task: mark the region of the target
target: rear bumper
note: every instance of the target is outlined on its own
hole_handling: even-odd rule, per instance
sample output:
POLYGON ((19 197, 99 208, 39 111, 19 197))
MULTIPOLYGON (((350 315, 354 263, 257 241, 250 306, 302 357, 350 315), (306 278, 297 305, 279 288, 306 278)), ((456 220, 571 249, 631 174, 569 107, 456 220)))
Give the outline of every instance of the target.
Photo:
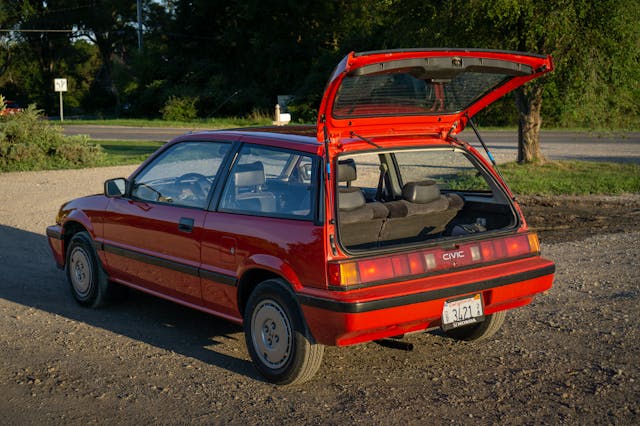
POLYGON ((344 346, 439 326, 444 302, 449 299, 468 294, 482 294, 486 314, 522 306, 531 302, 536 294, 551 289, 555 268, 553 262, 537 257, 482 268, 436 276, 359 291, 347 292, 330 292, 298 295, 308 326, 316 341, 322 344, 344 346))
POLYGON ((58 268, 63 269, 65 264, 64 253, 64 239, 62 227, 59 225, 53 225, 46 228, 46 234, 50 248, 51 248, 56 264, 58 268))

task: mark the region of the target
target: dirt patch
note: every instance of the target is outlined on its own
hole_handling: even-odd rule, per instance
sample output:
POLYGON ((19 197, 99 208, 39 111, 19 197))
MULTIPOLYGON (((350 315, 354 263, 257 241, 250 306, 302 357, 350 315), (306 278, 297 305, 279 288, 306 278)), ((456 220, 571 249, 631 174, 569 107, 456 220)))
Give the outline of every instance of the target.
POLYGON ((0 174, 0 404, 4 424, 302 424, 609 424, 640 424, 640 346, 638 306, 640 302, 638 258, 640 254, 640 194, 611 197, 522 197, 521 202, 530 225, 540 232, 544 256, 556 262, 557 272, 553 289, 529 306, 509 312, 505 325, 493 339, 475 344, 455 342, 436 333, 418 333, 405 338, 415 346, 411 353, 371 343, 344 348, 328 347, 320 370, 314 380, 299 387, 279 387, 263 382, 250 364, 241 328, 214 317, 134 291, 126 301, 98 310, 82 309, 72 300, 63 272, 56 269, 44 235, 44 227, 53 222, 59 205, 67 199, 100 191, 105 178, 128 175, 133 167, 69 171, 0 174))
POLYGON ((519 202, 523 209, 527 221, 531 229, 539 233, 541 241, 547 243, 578 240, 598 234, 625 232, 636 230, 640 220, 640 194, 626 194, 617 196, 557 196, 553 197, 531 196, 518 197, 519 202))

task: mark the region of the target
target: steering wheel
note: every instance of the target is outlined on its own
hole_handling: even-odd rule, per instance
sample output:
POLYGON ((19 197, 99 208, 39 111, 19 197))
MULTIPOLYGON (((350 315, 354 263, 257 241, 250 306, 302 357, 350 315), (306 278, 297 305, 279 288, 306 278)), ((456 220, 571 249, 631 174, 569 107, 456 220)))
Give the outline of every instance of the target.
POLYGON ((178 185, 189 184, 189 189, 193 192, 193 196, 201 199, 205 199, 207 195, 203 187, 208 191, 209 187, 211 183, 209 179, 205 176, 199 173, 191 172, 192 173, 187 173, 181 176, 176 179, 175 184, 178 185))

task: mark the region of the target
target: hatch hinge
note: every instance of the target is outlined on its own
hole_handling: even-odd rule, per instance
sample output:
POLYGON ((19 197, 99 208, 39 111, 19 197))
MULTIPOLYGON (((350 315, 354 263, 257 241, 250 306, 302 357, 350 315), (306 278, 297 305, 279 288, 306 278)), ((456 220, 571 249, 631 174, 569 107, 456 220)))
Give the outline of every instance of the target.
POLYGON ((455 121, 452 125, 448 132, 446 137, 447 139, 452 138, 452 136, 453 132, 457 129, 458 125, 458 121, 455 121))

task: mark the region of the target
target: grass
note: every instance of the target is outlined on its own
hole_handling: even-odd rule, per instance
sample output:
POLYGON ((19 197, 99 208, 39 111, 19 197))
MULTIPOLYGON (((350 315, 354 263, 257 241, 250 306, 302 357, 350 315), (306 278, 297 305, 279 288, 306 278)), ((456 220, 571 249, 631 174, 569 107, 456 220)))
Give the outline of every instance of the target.
POLYGON ((576 161, 550 161, 543 164, 530 164, 520 165, 516 163, 508 163, 497 166, 514 193, 524 195, 582 195, 636 193, 640 193, 640 164, 576 161))
POLYGON ((108 140, 92 141, 92 142, 99 145, 104 149, 106 156, 99 166, 110 166, 136 164, 142 163, 146 158, 164 144, 163 142, 149 141, 128 141, 108 140))
POLYGON ((92 125, 115 126, 143 127, 184 128, 222 129, 227 128, 244 127, 264 125, 271 125, 273 118, 256 114, 248 117, 237 117, 215 118, 199 119, 187 122, 177 121, 167 121, 159 119, 96 119, 92 120, 76 119, 68 119, 64 121, 63 125, 92 125))

